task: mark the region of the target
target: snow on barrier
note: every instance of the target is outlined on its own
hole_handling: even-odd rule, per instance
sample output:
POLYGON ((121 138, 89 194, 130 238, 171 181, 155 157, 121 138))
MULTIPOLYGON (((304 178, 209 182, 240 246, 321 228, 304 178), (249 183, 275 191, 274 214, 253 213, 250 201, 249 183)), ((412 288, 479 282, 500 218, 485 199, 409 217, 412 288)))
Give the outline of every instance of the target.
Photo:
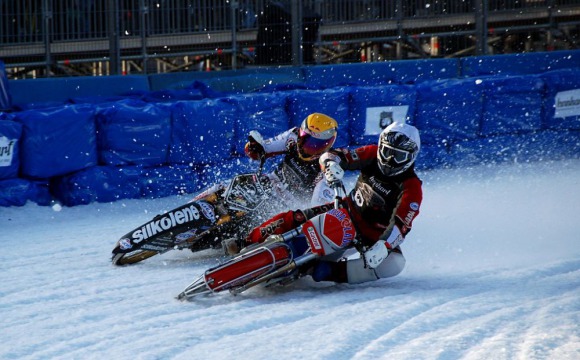
MULTIPOLYGON (((297 125, 311 112, 322 112, 334 117, 339 123, 338 146, 356 146, 377 142, 379 132, 393 121, 406 121, 418 127, 422 137, 422 150, 417 160, 418 170, 486 163, 538 161, 580 158, 580 52, 556 53, 455 60, 447 59, 284 69, 279 76, 271 69, 261 77, 255 70, 251 75, 256 78, 241 91, 227 91, 229 85, 234 86, 239 76, 211 80, 222 85, 218 92, 196 79, 192 84, 181 83, 177 89, 149 89, 134 78, 128 78, 133 90, 120 96, 119 91, 92 97, 87 91, 65 92, 79 95, 55 106, 56 97, 46 95, 44 106, 36 101, 0 114, 0 206, 20 206, 31 200, 43 205, 56 201, 68 206, 130 198, 157 197, 192 193, 243 172, 255 171, 258 163, 243 157, 243 149, 249 130, 259 130, 266 139, 297 125), (291 79, 287 84, 265 81, 265 79, 291 79), (509 60, 523 66, 510 72, 509 60), (259 83, 258 92, 251 92, 249 88, 259 83)), ((173 74, 169 77, 155 77, 156 81, 164 84, 180 78, 173 74)), ((91 81, 74 80, 74 84, 91 85, 91 81)), ((115 76, 111 84, 118 84, 121 78, 115 76)), ((276 164, 269 159, 267 169, 276 164)), ((39 88, 47 89, 48 80, 39 88)))

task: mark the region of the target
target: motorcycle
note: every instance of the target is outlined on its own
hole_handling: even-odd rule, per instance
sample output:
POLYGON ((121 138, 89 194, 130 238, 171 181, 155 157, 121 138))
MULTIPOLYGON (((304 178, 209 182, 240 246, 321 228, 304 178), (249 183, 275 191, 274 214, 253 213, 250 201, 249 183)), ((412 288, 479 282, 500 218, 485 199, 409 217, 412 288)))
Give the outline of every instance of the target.
POLYGON ((315 261, 326 259, 350 247, 358 248, 357 235, 348 211, 342 204, 340 189, 345 193, 344 187, 340 181, 332 184, 335 194, 334 207, 327 212, 316 216, 297 227, 280 235, 270 235, 264 242, 246 247, 236 256, 221 264, 206 271, 182 291, 176 298, 183 301, 192 299, 203 294, 219 293, 227 290, 232 294, 237 295, 261 283, 267 287, 278 284, 286 285, 305 275, 305 271, 313 265, 315 261))
POLYGON ((262 174, 264 159, 262 157, 258 172, 238 175, 234 177, 228 186, 216 186, 210 191, 206 190, 187 203, 163 214, 158 215, 151 220, 127 233, 118 240, 112 252, 112 264, 117 265, 125 265, 137 263, 158 254, 162 254, 173 249, 180 250, 188 248, 194 251, 220 246, 216 234, 222 234, 230 228, 238 228, 246 223, 250 214, 255 214, 264 208, 266 200, 270 198, 273 191, 273 185, 267 175, 262 174))

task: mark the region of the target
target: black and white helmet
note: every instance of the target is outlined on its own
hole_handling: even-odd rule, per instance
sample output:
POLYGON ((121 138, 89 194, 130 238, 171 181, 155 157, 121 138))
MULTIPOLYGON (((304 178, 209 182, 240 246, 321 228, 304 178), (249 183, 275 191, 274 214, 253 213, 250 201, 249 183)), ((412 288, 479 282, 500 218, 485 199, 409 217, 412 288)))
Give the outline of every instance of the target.
POLYGON ((418 130, 414 126, 398 122, 394 122, 382 131, 379 138, 377 160, 378 158, 378 165, 382 173, 387 176, 391 176, 400 174, 411 167, 415 161, 420 149, 420 138, 418 130))

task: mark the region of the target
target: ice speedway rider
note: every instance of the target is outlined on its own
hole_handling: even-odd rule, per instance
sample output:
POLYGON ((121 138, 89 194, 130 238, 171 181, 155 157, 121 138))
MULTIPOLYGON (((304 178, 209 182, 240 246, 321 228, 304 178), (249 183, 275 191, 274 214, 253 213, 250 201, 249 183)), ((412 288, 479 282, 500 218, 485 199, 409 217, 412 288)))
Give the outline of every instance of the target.
MULTIPOLYGON (((249 140, 245 145, 244 150, 246 155, 253 160, 265 159, 278 156, 284 156, 280 162, 273 171, 267 174, 274 186, 273 199, 265 204, 263 211, 264 217, 260 218, 260 214, 253 214, 242 222, 229 223, 224 225, 220 234, 221 239, 244 236, 253 227, 257 225, 266 218, 280 211, 297 206, 311 206, 323 204, 332 201, 333 192, 328 186, 321 171, 318 160, 321 155, 331 149, 336 140, 338 132, 338 122, 330 116, 320 113, 312 113, 305 118, 299 127, 294 127, 268 139, 263 139, 258 131, 250 131, 249 140)), ((198 195, 194 200, 201 199, 209 193, 225 188, 225 184, 218 184, 198 195)))
POLYGON ((318 160, 320 156, 331 149, 337 137, 338 131, 338 124, 336 120, 327 115, 320 113, 312 113, 305 118, 299 127, 292 128, 270 139, 263 140, 258 132, 252 131, 244 149, 247 156, 256 161, 262 156, 266 158, 283 155, 283 160, 269 176, 274 183, 282 186, 282 190, 278 195, 288 203, 296 202, 302 204, 320 205, 332 199, 332 191, 324 191, 327 187, 322 175, 318 160))
MULTIPOLYGON (((307 272, 316 281, 331 281, 345 283, 360 283, 395 276, 403 270, 405 262, 400 246, 411 229, 413 221, 418 214, 422 199, 422 182, 415 173, 414 164, 420 149, 420 139, 418 130, 413 126, 404 123, 394 122, 382 131, 377 145, 362 146, 353 150, 339 149, 331 150, 320 157, 319 161, 327 181, 332 182, 342 179, 345 170, 360 170, 355 186, 344 200, 351 216, 362 246, 362 257, 348 258, 339 253, 335 261, 320 261, 307 272)), ((251 231, 245 240, 243 246, 264 241, 270 234, 281 234, 303 223, 314 216, 332 209, 332 203, 300 210, 284 212, 271 218, 251 231)))

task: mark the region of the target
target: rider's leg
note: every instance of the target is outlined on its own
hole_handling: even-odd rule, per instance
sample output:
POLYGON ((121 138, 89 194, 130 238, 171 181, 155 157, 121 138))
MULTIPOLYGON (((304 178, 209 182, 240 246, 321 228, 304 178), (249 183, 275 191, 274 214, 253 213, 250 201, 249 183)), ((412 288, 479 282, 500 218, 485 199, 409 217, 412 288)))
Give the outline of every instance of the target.
POLYGON ((393 277, 399 274, 404 268, 406 261, 400 249, 396 247, 379 266, 374 269, 365 266, 363 258, 359 258, 347 261, 343 260, 338 262, 326 261, 319 262, 314 268, 311 274, 315 281, 332 281, 342 283, 347 283, 354 284, 377 280, 381 278, 393 277))

